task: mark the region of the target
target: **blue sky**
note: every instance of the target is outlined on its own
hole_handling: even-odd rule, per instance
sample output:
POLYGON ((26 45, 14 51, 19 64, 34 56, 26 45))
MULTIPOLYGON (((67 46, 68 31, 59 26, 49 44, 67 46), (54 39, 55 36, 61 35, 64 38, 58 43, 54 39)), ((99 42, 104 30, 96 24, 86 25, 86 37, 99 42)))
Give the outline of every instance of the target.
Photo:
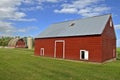
POLYGON ((113 20, 117 38, 117 46, 119 46, 120 47, 120 9, 119 10, 120 4, 119 6, 120 0, 0 0, 0 36, 19 36, 23 37, 26 36, 30 36, 34 37, 36 36, 45 29, 51 24, 57 22, 65 21, 75 19, 88 17, 110 13, 112 14, 113 20))

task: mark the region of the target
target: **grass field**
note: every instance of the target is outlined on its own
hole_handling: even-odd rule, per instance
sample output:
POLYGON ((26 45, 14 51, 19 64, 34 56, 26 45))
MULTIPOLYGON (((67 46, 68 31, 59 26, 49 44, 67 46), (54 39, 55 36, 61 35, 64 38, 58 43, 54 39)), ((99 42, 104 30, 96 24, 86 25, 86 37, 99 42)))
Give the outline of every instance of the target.
MULTIPOLYGON (((62 60, 55 59, 43 57, 39 57, 33 56, 33 50, 21 49, 0 49, 0 80, 120 80, 120 55, 118 57, 117 61, 110 62, 102 64, 95 64, 91 63, 74 61, 62 60)), ((119 47, 118 52, 120 54, 120 49, 119 47)))

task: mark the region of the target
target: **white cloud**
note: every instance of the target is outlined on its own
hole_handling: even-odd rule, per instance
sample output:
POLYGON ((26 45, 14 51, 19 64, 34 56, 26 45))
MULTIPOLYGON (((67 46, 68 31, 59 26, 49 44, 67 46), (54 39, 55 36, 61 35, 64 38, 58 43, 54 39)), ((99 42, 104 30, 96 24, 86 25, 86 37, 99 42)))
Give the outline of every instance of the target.
POLYGON ((27 15, 25 13, 21 12, 18 11, 18 7, 16 6, 19 6, 21 4, 21 0, 1 0, 0 3, 0 20, 3 19, 19 19, 24 17, 27 15))
POLYGON ((43 9, 42 6, 37 5, 37 6, 25 8, 20 8, 20 10, 24 11, 27 12, 25 11, 29 11, 42 10, 43 9))
POLYGON ((114 26, 117 34, 116 37, 117 35, 117 47, 120 47, 120 39, 119 34, 120 28, 120 24, 118 24, 114 26), (118 32, 117 33, 117 31, 118 31, 118 32))
MULTIPOLYGON (((33 1, 31 0, 1 0, 0 3, 0 21, 6 20, 17 21, 35 21, 37 20, 32 18, 31 20, 31 18, 27 19, 29 18, 24 18, 28 15, 26 13, 18 11, 20 10, 19 6, 23 3, 22 2, 28 1, 26 3, 29 1, 33 1)), ((37 6, 36 9, 37 7, 37 9, 41 7, 37 6)), ((33 7, 32 9, 34 9, 33 7)))
POLYGON ((37 21, 35 18, 30 18, 32 19, 11 19, 9 20, 16 21, 27 21, 25 22, 37 21))
POLYGON ((56 3, 63 0, 22 0, 23 3, 28 4, 41 4, 45 2, 54 3, 56 3))
POLYGON ((34 26, 30 26, 28 27, 27 27, 16 30, 17 32, 21 32, 25 33, 38 29, 38 27, 34 26))
POLYGON ((12 23, 8 22, 6 22, 0 21, 0 32, 5 33, 6 33, 10 32, 14 30, 14 26, 13 28, 12 23))
POLYGON ((62 0, 36 0, 40 3, 44 2, 48 2, 55 3, 60 1, 62 0))
MULTIPOLYGON (((17 27, 18 26, 14 26, 12 25, 16 23, 12 22, 13 21, 36 21, 36 19, 32 18, 24 18, 28 15, 24 12, 20 11, 20 7, 18 6, 21 6, 23 3, 24 1, 26 5, 28 2, 29 1, 34 1, 32 0, 0 0, 0 35, 11 35, 17 32, 22 32, 22 30, 18 30, 17 27)), ((37 8, 39 8, 38 6, 37 8)))
POLYGON ((30 33, 32 32, 36 32, 37 29, 38 31, 38 27, 36 26, 30 26, 22 28, 16 30, 17 34, 20 35, 18 34, 23 34, 21 36, 34 36, 30 33), (30 35, 28 35, 28 34, 29 34, 30 35))
POLYGON ((117 47, 120 47, 120 39, 118 39, 117 42, 117 47))
POLYGON ((35 26, 31 26, 22 28, 18 28, 13 26, 12 23, 8 22, 6 22, 0 21, 0 36, 14 36, 15 33, 18 33, 16 34, 21 33, 25 33, 25 34, 38 29, 39 28, 35 26))
POLYGON ((41 10, 43 6, 42 3, 47 2, 51 3, 55 3, 61 0, 0 0, 0 35, 11 35, 15 33, 23 33, 28 32, 32 30, 36 29, 36 27, 27 27, 18 29, 19 27, 12 25, 15 24, 14 21, 36 21, 36 19, 34 18, 26 18, 27 16, 26 11, 41 10), (22 5, 26 5, 24 6, 22 8, 22 5))
POLYGON ((120 29, 120 24, 116 25, 115 24, 115 28, 116 30, 120 29))
POLYGON ((110 10, 110 8, 102 4, 99 4, 105 0, 83 0, 85 1, 81 0, 76 0, 70 3, 66 3, 61 5, 62 8, 60 9, 55 9, 54 12, 57 13, 66 13, 75 14, 79 14, 84 17, 88 17, 98 15, 104 13, 105 13, 110 10))
POLYGON ((34 2, 34 0, 22 0, 23 3, 28 4, 33 4, 34 2))
POLYGON ((44 1, 56 3, 55 2, 61 1, 59 0, 44 0, 44 1))
POLYGON ((61 9, 59 12, 59 10, 55 10, 54 12, 59 13, 76 13, 77 11, 77 9, 75 8, 65 8, 61 9))
MULTIPOLYGON (((28 4, 32 6, 20 8, 20 10, 25 11, 29 11, 42 10, 45 5, 42 4, 47 2, 48 3, 56 3, 61 1, 63 0, 23 0, 22 3, 24 4, 28 4)), ((52 6, 54 6, 53 4, 52 6)), ((66 1, 67 0, 65 0, 65 1, 66 1)))
MULTIPOLYGON (((0 20, 14 20, 19 21, 24 20, 22 21, 26 21, 28 20, 24 18, 28 15, 24 12, 27 11, 39 10, 43 9, 43 7, 42 3, 47 2, 51 3, 55 3, 60 1, 62 0, 0 0, 0 20), (27 5, 28 3, 29 7, 27 6, 28 7, 24 6, 23 8, 19 6, 24 5, 22 4, 27 5)), ((30 19, 29 21, 31 21, 30 19)))

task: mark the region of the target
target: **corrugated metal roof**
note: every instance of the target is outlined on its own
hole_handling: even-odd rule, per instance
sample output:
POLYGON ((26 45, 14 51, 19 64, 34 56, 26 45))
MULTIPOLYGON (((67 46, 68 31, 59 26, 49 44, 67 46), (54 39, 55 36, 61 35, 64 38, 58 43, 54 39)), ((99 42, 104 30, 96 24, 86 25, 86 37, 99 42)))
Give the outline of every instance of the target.
POLYGON ((10 40, 8 44, 8 46, 15 47, 17 42, 18 42, 19 38, 14 38, 10 40))
POLYGON ((58 37, 73 36, 80 36, 91 35, 102 34, 103 31, 108 20, 110 16, 110 14, 107 15, 99 16, 82 19, 78 19, 76 20, 67 21, 59 23, 53 24, 44 31, 38 36, 35 38, 43 38, 54 37, 58 37))

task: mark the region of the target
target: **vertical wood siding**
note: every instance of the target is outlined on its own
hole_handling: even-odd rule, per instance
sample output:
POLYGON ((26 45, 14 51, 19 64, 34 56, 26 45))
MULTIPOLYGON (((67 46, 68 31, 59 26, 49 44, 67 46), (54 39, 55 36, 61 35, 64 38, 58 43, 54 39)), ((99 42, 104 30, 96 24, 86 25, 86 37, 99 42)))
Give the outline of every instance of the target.
MULTIPOLYGON (((40 55, 40 48, 44 48, 44 56, 53 57, 54 57, 55 49, 55 41, 58 40, 64 40, 65 42, 65 56, 64 54, 65 59, 80 60, 80 50, 84 50, 88 51, 89 55, 89 57, 88 61, 93 62, 103 62, 110 59, 115 58, 116 58, 116 39, 115 35, 114 26, 110 27, 110 20, 112 20, 111 16, 110 18, 106 24, 105 28, 102 34, 101 35, 85 36, 81 36, 77 37, 77 36, 72 37, 58 38, 41 38, 43 39, 36 38, 35 41, 35 55, 40 55)), ((58 46, 57 44, 57 50, 56 48, 57 52, 56 50, 57 53, 62 51, 61 45, 62 47, 62 45, 58 43, 56 43, 60 45, 58 46)), ((59 58, 61 58, 61 53, 60 53, 56 56, 59 58)))
POLYGON ((25 48, 25 44, 24 40, 20 39, 17 41, 17 42, 15 47, 18 48, 25 48))
POLYGON ((110 25, 110 20, 112 20, 111 16, 110 18, 106 24, 106 26, 102 34, 102 56, 103 60, 102 58, 103 61, 111 59, 116 57, 116 40, 114 28, 113 24, 111 28, 110 25))
POLYGON ((65 59, 67 59, 80 60, 80 50, 85 50, 89 51, 89 60, 87 61, 97 62, 101 62, 102 60, 101 61, 102 54, 101 56, 102 50, 102 41, 100 36, 85 36, 83 37, 74 37, 60 38, 56 38, 40 39, 35 39, 35 55, 40 55, 40 48, 44 48, 44 56, 53 57, 54 57, 55 45, 55 41, 58 40, 64 40, 65 42, 65 59))

